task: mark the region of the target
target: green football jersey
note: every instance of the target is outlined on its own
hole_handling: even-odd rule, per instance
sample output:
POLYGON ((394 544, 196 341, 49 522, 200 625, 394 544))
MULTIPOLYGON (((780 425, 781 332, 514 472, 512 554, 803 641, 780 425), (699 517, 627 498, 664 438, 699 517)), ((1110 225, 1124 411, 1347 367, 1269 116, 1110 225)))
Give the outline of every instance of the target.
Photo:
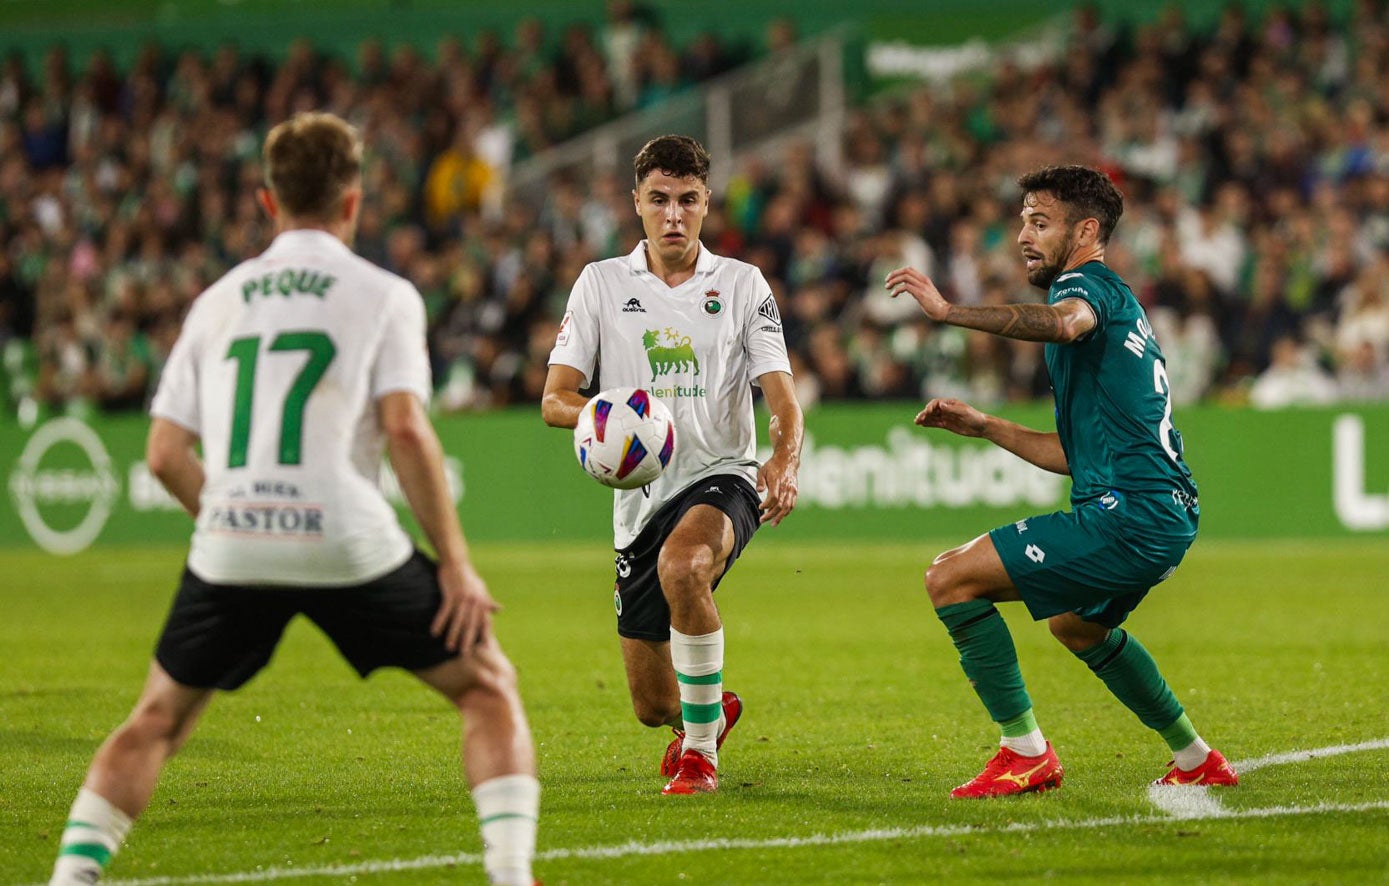
POLYGON ((1081 298, 1091 306, 1098 323, 1086 336, 1067 344, 1047 343, 1044 352, 1056 404, 1056 425, 1072 478, 1072 506, 1098 500, 1110 492, 1167 496, 1182 509, 1195 516, 1197 488, 1184 458, 1181 435, 1173 425, 1171 395, 1164 359, 1145 313, 1127 284, 1103 263, 1093 261, 1059 275, 1048 290, 1049 305, 1067 298, 1081 298))

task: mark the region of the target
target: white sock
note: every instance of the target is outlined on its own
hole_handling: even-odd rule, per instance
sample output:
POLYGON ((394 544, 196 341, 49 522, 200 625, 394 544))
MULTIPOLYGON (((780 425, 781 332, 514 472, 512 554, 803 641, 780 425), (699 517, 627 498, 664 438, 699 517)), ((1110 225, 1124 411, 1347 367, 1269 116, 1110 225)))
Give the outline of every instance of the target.
POLYGON ((1192 743, 1184 748, 1173 752, 1174 763, 1179 768, 1185 771, 1194 770, 1204 763, 1211 749, 1199 736, 1192 743))
POLYGON ((67 823, 61 837, 60 850, 50 882, 50 886, 72 886, 97 883, 107 863, 123 842, 133 823, 131 818, 104 798, 85 788, 80 789, 70 811, 67 823))
POLYGON ((1037 728, 1021 736, 1005 737, 1000 738, 1000 746, 1006 747, 1023 756, 1028 757, 1040 756, 1046 752, 1046 742, 1041 729, 1037 728))
POLYGON ((724 632, 720 629, 701 635, 686 635, 671 629, 670 651, 679 686, 685 734, 683 750, 697 750, 718 766, 717 737, 722 727, 722 670, 724 654, 724 632))
POLYGON ((531 865, 535 849, 540 789, 538 781, 530 775, 515 774, 492 778, 476 786, 472 791, 484 846, 484 866, 492 886, 534 886, 531 865))

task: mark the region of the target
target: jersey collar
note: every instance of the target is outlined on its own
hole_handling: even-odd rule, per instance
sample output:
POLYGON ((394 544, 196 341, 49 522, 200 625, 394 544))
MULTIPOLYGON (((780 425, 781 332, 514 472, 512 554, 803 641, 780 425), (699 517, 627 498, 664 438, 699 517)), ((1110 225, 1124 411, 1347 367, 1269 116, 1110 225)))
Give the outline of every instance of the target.
MULTIPOLYGON (((634 273, 651 273, 647 264, 646 253, 647 239, 642 239, 628 257, 629 268, 634 273)), ((700 240, 695 269, 695 274, 700 275, 714 273, 717 256, 709 251, 700 240)))
POLYGON ((351 255, 351 250, 339 239, 326 231, 306 228, 287 230, 277 235, 262 255, 273 257, 283 252, 297 251, 305 249, 330 250, 351 255))

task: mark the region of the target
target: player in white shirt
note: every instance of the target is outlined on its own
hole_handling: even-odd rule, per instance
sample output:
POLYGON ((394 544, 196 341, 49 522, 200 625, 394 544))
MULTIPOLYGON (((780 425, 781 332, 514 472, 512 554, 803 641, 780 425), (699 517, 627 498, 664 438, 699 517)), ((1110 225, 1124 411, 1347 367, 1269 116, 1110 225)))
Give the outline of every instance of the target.
POLYGON ((539 794, 531 740, 513 670, 490 629, 495 603, 472 563, 445 480, 441 446, 424 409, 431 391, 422 300, 413 286, 351 252, 361 200, 361 142, 354 128, 330 114, 301 114, 271 130, 263 150, 268 188, 259 195, 278 232, 267 252, 236 267, 199 297, 190 310, 153 400, 147 455, 150 469, 197 521, 187 565, 136 708, 96 753, 63 835, 52 884, 94 883, 149 800, 163 765, 187 738, 216 690, 238 689, 268 662, 287 622, 301 612, 315 622, 362 677, 383 666, 406 668, 453 703, 467 722, 464 738, 465 773, 480 817, 489 882, 530 886, 539 794), (377 486, 383 451, 388 451, 405 496, 438 557, 437 565, 415 549, 377 486))
POLYGON ((674 457, 662 475, 647 488, 614 493, 617 619, 630 693, 637 718, 647 726, 669 725, 677 732, 662 761, 666 795, 716 791, 718 748, 743 711, 741 699, 721 687, 725 640, 712 592, 762 522, 777 524, 794 508, 803 428, 775 299, 761 273, 749 264, 709 253, 697 239, 709 206, 709 156, 695 139, 670 135, 651 140, 636 156, 634 202, 647 236, 630 255, 589 264, 576 282, 550 361, 541 411, 548 425, 573 429, 585 400, 580 389, 633 386, 646 389, 670 407, 677 429, 674 457), (762 466, 757 463, 752 385, 760 385, 770 412, 771 457, 762 466))

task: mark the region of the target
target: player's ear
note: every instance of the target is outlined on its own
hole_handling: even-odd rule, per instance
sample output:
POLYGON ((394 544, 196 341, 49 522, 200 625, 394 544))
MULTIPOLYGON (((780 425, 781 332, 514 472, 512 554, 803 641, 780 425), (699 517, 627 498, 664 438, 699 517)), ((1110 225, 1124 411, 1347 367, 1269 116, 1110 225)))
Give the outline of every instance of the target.
POLYGON ((1086 218, 1081 221, 1078 233, 1080 242, 1087 247, 1098 243, 1099 235, 1099 223, 1097 219, 1093 218, 1086 218))
POLYGON ((277 219, 278 215, 278 207, 273 193, 267 188, 262 187, 257 189, 256 195, 259 203, 269 218, 273 221, 277 219))
POLYGON ((639 189, 634 188, 632 192, 635 213, 640 216, 641 212, 639 189))
POLYGON ((361 206, 362 198, 362 191, 360 187, 349 187, 343 192, 341 221, 354 221, 361 206))

